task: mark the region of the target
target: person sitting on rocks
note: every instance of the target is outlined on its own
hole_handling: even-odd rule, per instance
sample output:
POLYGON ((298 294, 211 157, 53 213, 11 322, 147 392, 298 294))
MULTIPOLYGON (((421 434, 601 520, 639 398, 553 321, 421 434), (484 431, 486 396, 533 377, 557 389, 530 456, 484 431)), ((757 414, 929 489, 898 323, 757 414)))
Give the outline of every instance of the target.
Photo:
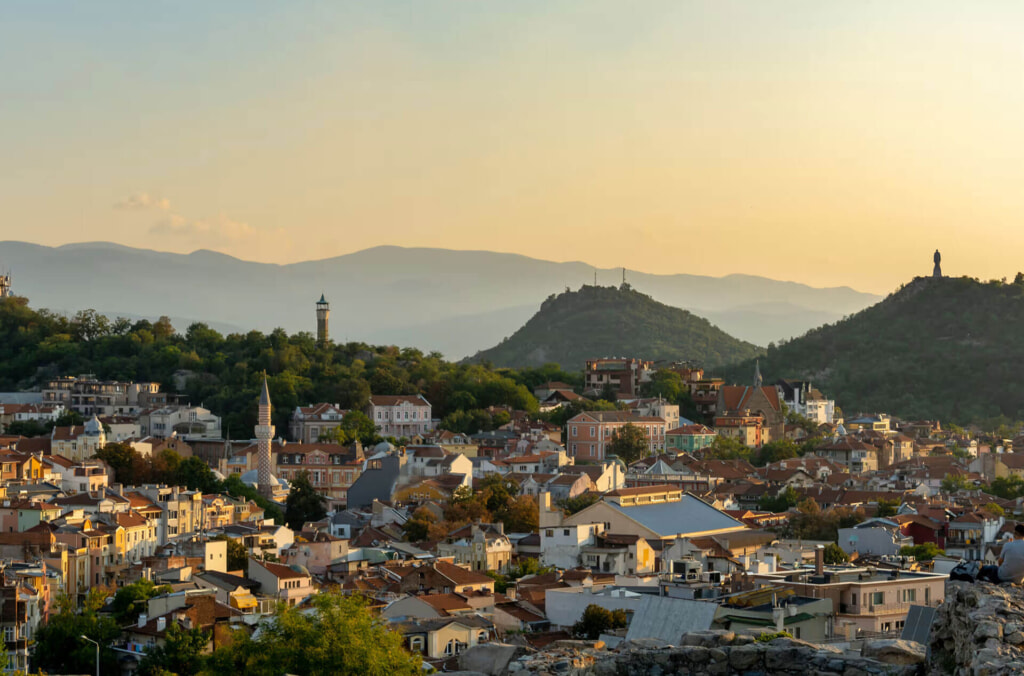
POLYGON ((1014 539, 1003 546, 998 565, 983 566, 977 575, 977 579, 995 583, 1010 582, 1017 584, 1024 582, 1024 524, 1017 524, 1014 529, 1014 539))

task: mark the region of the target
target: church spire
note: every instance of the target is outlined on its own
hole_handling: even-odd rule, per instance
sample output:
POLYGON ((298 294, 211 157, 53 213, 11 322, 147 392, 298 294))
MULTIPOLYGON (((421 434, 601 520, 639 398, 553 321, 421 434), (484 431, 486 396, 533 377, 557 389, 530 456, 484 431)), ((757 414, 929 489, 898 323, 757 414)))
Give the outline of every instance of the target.
POLYGON ((755 361, 754 388, 761 388, 763 384, 763 379, 759 367, 759 359, 755 361))

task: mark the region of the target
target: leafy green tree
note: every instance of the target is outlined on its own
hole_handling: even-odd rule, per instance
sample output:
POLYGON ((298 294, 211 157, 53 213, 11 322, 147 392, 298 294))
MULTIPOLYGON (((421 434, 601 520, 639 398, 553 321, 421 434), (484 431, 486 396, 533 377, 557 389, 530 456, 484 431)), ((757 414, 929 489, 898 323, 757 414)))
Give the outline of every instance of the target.
POLYGON ((47 426, 40 422, 35 420, 26 420, 22 421, 14 421, 4 430, 4 434, 15 436, 32 437, 36 437, 45 435, 49 433, 47 426))
POLYGON ((968 490, 973 487, 965 475, 959 474, 949 474, 943 478, 940 483, 940 487, 943 492, 950 493, 955 493, 961 490, 968 490))
POLYGON ((756 466, 762 466, 782 460, 798 457, 800 449, 795 443, 787 439, 780 439, 765 444, 754 452, 751 457, 751 463, 756 466))
POLYGON ((300 530, 303 524, 310 521, 318 521, 326 516, 326 499, 311 485, 308 471, 301 471, 291 482, 291 488, 286 500, 285 521, 292 530, 300 530))
POLYGON ((759 509, 776 513, 787 511, 798 504, 801 498, 793 486, 788 486, 776 496, 765 494, 759 501, 758 505, 759 509))
POLYGON ((185 629, 176 622, 171 622, 166 630, 163 644, 150 649, 139 664, 139 672, 141 676, 163 676, 167 674, 175 674, 179 676, 191 676, 200 672, 207 660, 206 653, 212 635, 197 628, 185 629))
POLYGON ((226 535, 220 535, 213 538, 215 540, 227 541, 227 555, 226 566, 229 571, 234 571, 238 570, 247 571, 249 556, 248 550, 242 542, 238 539, 232 538, 226 535))
POLYGON ((897 500, 892 500, 880 499, 877 503, 877 507, 876 516, 883 518, 896 515, 896 514, 901 503, 897 500))
POLYGON ((900 552, 901 556, 912 556, 918 561, 926 561, 934 559, 937 556, 945 556, 945 551, 939 548, 935 543, 928 542, 919 545, 907 546, 901 547, 900 552))
POLYGON ((1005 516, 1005 511, 1002 507, 995 503, 990 502, 982 507, 982 510, 992 516, 996 517, 1005 516))
POLYGON ((576 637, 595 641, 601 634, 613 629, 626 627, 627 621, 625 610, 619 609, 614 611, 610 611, 596 604, 590 604, 585 609, 580 619, 573 625, 571 633, 576 637))
POLYGON ((749 459, 752 454, 752 450, 738 440, 729 436, 717 435, 710 446, 703 450, 704 458, 709 458, 726 460, 737 459, 749 459))
POLYGON ((230 646, 214 651, 203 674, 245 674, 249 676, 279 676, 286 673, 308 676, 421 676, 421 658, 404 650, 402 635, 388 629, 383 621, 373 616, 360 597, 343 595, 329 591, 314 596, 312 600, 313 612, 309 613, 280 605, 273 621, 263 625, 257 638, 250 638, 245 631, 237 632, 230 646))
POLYGON ((982 489, 987 493, 1005 499, 1013 499, 1024 495, 1024 480, 1018 475, 1014 474, 1007 477, 999 477, 992 481, 991 484, 982 489))
POLYGON ((204 493, 214 493, 220 489, 221 483, 216 477, 207 463, 197 456, 191 456, 180 461, 175 469, 174 476, 174 484, 186 486, 191 490, 198 490, 204 493))
POLYGON ((849 557, 836 542, 832 542, 825 546, 823 554, 824 563, 831 565, 837 565, 849 562, 849 557))
POLYGON ((144 602, 153 597, 172 591, 172 588, 168 585, 157 586, 154 582, 143 578, 136 582, 118 589, 111 604, 111 610, 119 626, 123 626, 135 622, 144 608, 144 602))
POLYGON ((419 507, 402 526, 403 531, 407 540, 411 542, 421 542, 430 539, 431 529, 436 525, 438 520, 434 513, 424 507, 419 507))
POLYGON ((64 596, 58 597, 55 604, 57 612, 51 614, 49 621, 42 625, 36 633, 30 660, 32 668, 54 673, 92 674, 95 669, 95 646, 80 637, 85 636, 100 644, 100 665, 102 673, 120 673, 117 655, 108 645, 121 634, 120 628, 112 617, 96 612, 103 602, 100 589, 94 588, 96 594, 92 592, 80 611, 76 611, 73 601, 64 596))
POLYGON ((612 454, 620 458, 628 465, 645 456, 649 451, 650 447, 647 437, 641 427, 628 423, 622 427, 615 430, 606 450, 608 454, 612 454))
POLYGON ((599 493, 587 491, 575 497, 563 499, 557 503, 567 516, 574 514, 597 502, 601 498, 599 493))

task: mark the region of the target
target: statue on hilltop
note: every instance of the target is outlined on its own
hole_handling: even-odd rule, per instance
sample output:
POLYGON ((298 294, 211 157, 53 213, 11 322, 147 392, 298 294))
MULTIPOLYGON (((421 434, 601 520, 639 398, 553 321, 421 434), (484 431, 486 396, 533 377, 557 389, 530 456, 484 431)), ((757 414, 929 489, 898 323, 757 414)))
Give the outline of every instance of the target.
POLYGON ((940 278, 944 275, 942 275, 940 263, 941 263, 941 256, 940 251, 936 249, 933 257, 934 263, 933 278, 940 278))

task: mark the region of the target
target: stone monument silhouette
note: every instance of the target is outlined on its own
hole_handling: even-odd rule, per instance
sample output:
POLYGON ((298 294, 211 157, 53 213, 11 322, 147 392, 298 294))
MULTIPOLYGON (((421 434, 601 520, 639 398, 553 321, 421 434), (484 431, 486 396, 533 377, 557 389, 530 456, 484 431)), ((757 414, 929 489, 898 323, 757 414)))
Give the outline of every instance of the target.
POLYGON ((934 263, 933 278, 940 278, 944 275, 942 275, 940 263, 941 263, 941 256, 940 251, 936 250, 933 257, 934 263))

